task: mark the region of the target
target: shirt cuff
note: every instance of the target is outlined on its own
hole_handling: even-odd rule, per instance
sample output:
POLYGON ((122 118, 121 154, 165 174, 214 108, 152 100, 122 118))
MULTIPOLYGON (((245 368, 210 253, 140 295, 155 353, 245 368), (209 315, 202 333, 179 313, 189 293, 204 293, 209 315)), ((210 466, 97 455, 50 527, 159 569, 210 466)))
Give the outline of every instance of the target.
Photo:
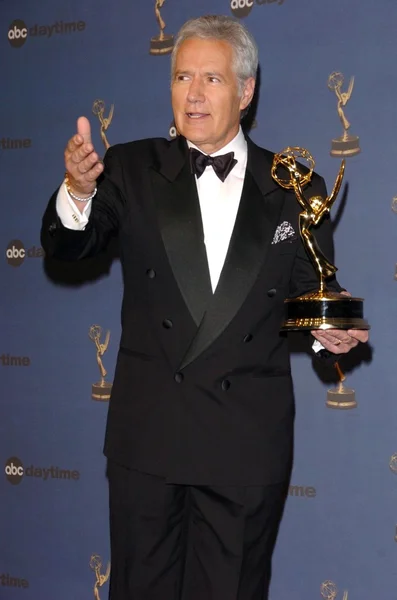
POLYGON ((83 212, 81 213, 66 189, 65 183, 63 183, 59 189, 56 200, 56 211, 64 227, 73 230, 84 230, 88 222, 91 211, 92 200, 88 200, 85 205, 83 212))
POLYGON ((312 343, 312 348, 315 353, 318 353, 319 351, 324 349, 324 346, 318 340, 314 340, 313 345, 312 343))

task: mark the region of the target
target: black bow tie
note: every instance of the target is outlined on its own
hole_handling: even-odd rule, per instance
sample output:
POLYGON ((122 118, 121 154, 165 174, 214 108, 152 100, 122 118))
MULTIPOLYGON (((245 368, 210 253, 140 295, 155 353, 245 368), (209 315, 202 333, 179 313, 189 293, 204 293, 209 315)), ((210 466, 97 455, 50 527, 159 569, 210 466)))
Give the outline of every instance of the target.
POLYGON ((196 149, 192 148, 190 150, 190 160, 192 173, 196 174, 197 178, 201 176, 207 166, 211 165, 219 178, 223 183, 226 178, 238 161, 234 157, 234 152, 230 152, 223 155, 213 157, 202 153, 196 149))

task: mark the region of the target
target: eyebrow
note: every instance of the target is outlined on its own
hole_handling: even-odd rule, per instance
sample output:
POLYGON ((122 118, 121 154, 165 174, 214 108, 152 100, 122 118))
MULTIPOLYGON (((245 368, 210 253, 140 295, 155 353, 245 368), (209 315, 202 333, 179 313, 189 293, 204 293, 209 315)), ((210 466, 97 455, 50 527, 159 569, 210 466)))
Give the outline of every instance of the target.
MULTIPOLYGON (((208 71, 204 73, 205 76, 209 76, 213 77, 224 78, 224 74, 223 76, 220 72, 212 71, 208 71)), ((175 71, 175 75, 187 74, 191 74, 193 73, 191 70, 187 69, 180 69, 175 71)))

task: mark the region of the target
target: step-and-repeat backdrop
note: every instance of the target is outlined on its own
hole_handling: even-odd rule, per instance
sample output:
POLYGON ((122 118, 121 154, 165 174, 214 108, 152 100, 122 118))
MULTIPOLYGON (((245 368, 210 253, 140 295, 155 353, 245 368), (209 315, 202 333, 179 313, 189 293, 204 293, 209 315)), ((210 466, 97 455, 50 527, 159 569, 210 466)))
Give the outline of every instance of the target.
POLYGON ((389 600, 397 597, 397 412, 396 400, 397 248, 397 142, 397 5, 395 0, 180 0, 94 0, 59 2, 13 2, 0 1, 0 54, 2 87, 0 117, 0 248, 0 389, 1 393, 0 478, 0 599, 67 600, 106 599, 108 591, 109 561, 107 490, 102 442, 120 332, 119 315, 123 281, 114 247, 97 259, 78 264, 46 263, 39 239, 41 217, 49 197, 63 178, 63 148, 74 131, 78 115, 90 117, 97 149, 102 153, 108 145, 149 136, 175 137, 169 94, 170 52, 176 32, 186 19, 208 13, 234 14, 254 33, 260 48, 260 93, 250 135, 256 143, 275 151, 295 145, 307 148, 316 160, 316 168, 332 187, 342 156, 348 160, 343 191, 332 211, 340 282, 355 295, 365 298, 365 313, 372 326, 371 344, 341 361, 338 369, 319 370, 291 336, 297 408, 295 465, 286 510, 275 555, 271 600, 389 600))

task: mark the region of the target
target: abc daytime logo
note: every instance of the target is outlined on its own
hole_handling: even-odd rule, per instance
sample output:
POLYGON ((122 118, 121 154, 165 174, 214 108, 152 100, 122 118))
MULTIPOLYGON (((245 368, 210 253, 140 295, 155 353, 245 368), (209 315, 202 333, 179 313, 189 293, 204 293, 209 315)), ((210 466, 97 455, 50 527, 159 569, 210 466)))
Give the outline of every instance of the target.
POLYGON ((11 46, 15 48, 18 48, 24 45, 28 37, 42 37, 49 38, 54 35, 75 33, 84 31, 86 27, 86 23, 80 20, 71 22, 57 21, 50 25, 40 25, 36 24, 30 27, 27 26, 24 21, 20 19, 15 19, 10 25, 8 31, 8 39, 11 46))
POLYGON ((312 486, 308 486, 290 485, 288 491, 288 495, 293 497, 308 498, 315 498, 317 494, 317 492, 316 488, 312 486))
POLYGON ((284 4, 284 0, 230 0, 230 4, 231 10, 234 15, 239 18, 243 18, 248 16, 251 11, 254 4, 262 5, 275 4, 280 5, 284 4))
POLYGON ((29 586, 29 582, 27 579, 13 576, 8 573, 1 573, 0 576, 0 582, 2 586, 12 587, 19 588, 28 588, 29 586))
POLYGON ((78 470, 62 469, 56 466, 44 467, 39 467, 31 465, 25 468, 19 458, 14 456, 8 459, 5 464, 5 474, 8 481, 13 485, 18 485, 22 480, 24 476, 37 478, 47 482, 50 479, 55 479, 72 480, 76 481, 80 479, 80 474, 78 470))
POLYGON ((11 240, 6 249, 6 258, 9 265, 14 267, 18 267, 24 262, 25 258, 44 258, 44 252, 43 248, 34 246, 26 250, 22 241, 18 240, 11 240))
POLYGON ((176 128, 174 120, 171 123, 169 130, 169 138, 171 139, 175 139, 179 134, 176 128))

